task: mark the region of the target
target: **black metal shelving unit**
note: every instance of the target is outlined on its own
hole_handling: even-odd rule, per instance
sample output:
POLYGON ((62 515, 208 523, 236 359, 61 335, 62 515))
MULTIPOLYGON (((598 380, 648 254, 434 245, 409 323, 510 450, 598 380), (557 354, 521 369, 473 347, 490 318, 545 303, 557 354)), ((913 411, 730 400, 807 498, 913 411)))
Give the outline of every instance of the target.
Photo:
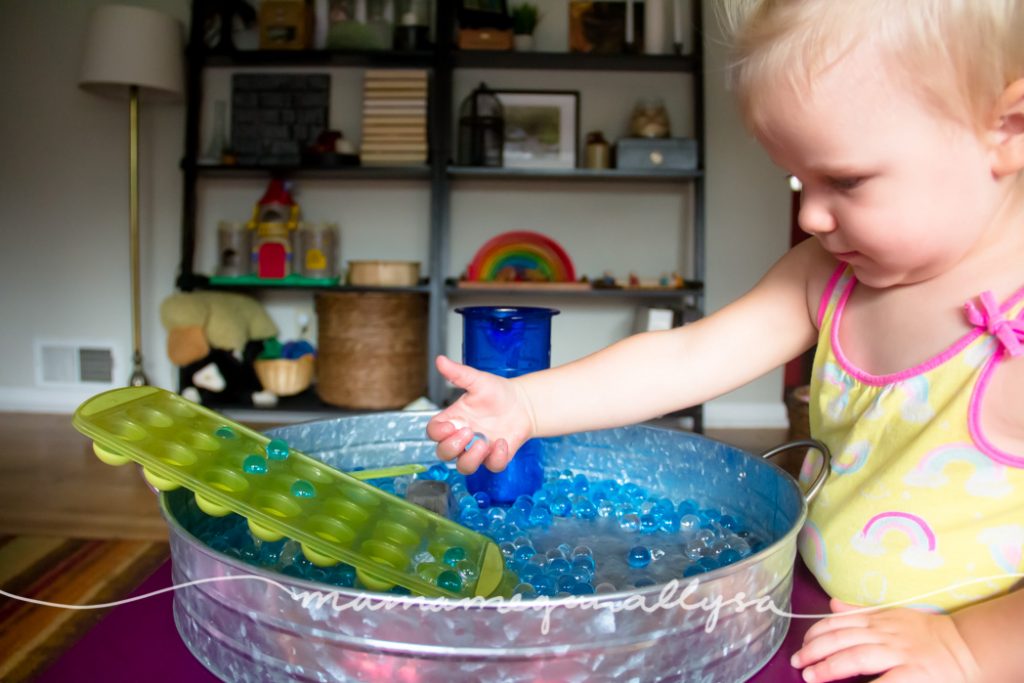
MULTIPOLYGON (((193 21, 187 49, 185 151, 181 165, 183 176, 183 202, 180 269, 177 284, 182 291, 203 288, 239 291, 282 290, 278 287, 233 287, 210 285, 208 277, 195 272, 198 183, 227 179, 281 176, 339 181, 421 181, 430 185, 430 233, 426 283, 400 290, 426 293, 429 297, 428 352, 432 358, 446 348, 448 311, 452 300, 472 300, 497 294, 504 298, 538 298, 563 300, 567 303, 608 300, 681 304, 691 319, 701 316, 704 307, 705 253, 705 129, 701 1, 691 2, 694 50, 688 55, 594 55, 569 53, 458 51, 450 40, 440 39, 432 50, 417 52, 388 52, 325 50, 283 51, 210 51, 203 46, 202 22, 193 21), (462 290, 445 278, 450 271, 450 198, 461 181, 564 183, 659 183, 693 188, 692 272, 687 274, 687 286, 677 290, 643 289, 597 289, 581 291, 550 291, 506 289, 462 290), (698 142, 696 172, 594 170, 590 169, 544 170, 463 167, 452 164, 453 79, 456 70, 469 68, 504 70, 649 72, 687 74, 692 87, 693 135, 698 142), (204 72, 216 68, 239 69, 305 66, 359 68, 424 68, 430 70, 428 118, 429 164, 409 167, 246 167, 200 164, 199 159, 200 118, 204 72)), ((453 3, 442 0, 434 4, 438 37, 451 35, 456 24, 453 3)), ((439 403, 448 399, 446 384, 430 364, 429 397, 439 403)), ((308 396, 300 400, 283 401, 279 409, 338 410, 308 396)), ((675 414, 692 418, 696 431, 703 431, 702 405, 675 414)), ((311 291, 371 291, 375 288, 337 286, 288 288, 311 291)), ((192 0, 193 16, 198 16, 196 9, 205 0, 192 0)), ((274 410, 265 411, 271 421, 274 410)))

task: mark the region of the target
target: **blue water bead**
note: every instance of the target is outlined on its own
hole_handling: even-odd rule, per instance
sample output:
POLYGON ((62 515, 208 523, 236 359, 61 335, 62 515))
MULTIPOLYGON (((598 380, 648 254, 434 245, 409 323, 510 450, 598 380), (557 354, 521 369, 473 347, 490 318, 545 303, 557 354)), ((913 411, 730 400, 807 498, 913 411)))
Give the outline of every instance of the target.
POLYGON ((573 493, 573 484, 571 480, 559 480, 555 486, 555 490, 558 495, 563 496, 567 496, 573 493))
POLYGON ((547 505, 552 497, 554 492, 546 487, 542 487, 532 495, 532 506, 535 507, 539 505, 547 505))
POLYGON ((568 559, 565 552, 561 547, 557 547, 549 550, 545 553, 546 560, 561 559, 568 559))
POLYGON ((628 482, 622 486, 619 491, 620 495, 623 499, 631 500, 642 490, 640 486, 633 482, 628 482))
POLYGON ((401 476, 395 478, 393 481, 393 489, 395 494, 401 497, 405 497, 407 492, 408 487, 410 484, 410 476, 401 476))
POLYGON ((521 530, 517 525, 508 523, 499 523, 498 527, 492 530, 492 534, 498 543, 510 541, 518 536, 521 530))
POLYGON ((645 514, 640 517, 640 530, 641 534, 653 534, 659 529, 659 521, 653 514, 645 514))
POLYGON ((638 515, 634 513, 630 513, 623 516, 619 519, 619 525, 621 530, 628 532, 635 532, 639 530, 640 526, 640 519, 638 515))
POLYGON ((667 498, 662 497, 657 499, 654 506, 662 515, 675 514, 676 512, 676 508, 672 501, 667 498))
POLYGON ((529 537, 522 534, 513 540, 513 544, 517 547, 528 546, 532 547, 533 543, 529 537))
POLYGON ((611 499, 606 498, 599 501, 596 508, 598 516, 602 518, 607 518, 613 515, 615 504, 611 499))
POLYGON ((701 519, 703 523, 718 523, 721 518, 720 512, 711 508, 705 508, 700 510, 697 514, 701 519))
POLYGON ((572 567, 569 561, 563 558, 556 558, 548 561, 546 567, 546 571, 549 575, 560 576, 564 574, 571 574, 572 567))
POLYGON ((571 565, 575 568, 582 568, 592 573, 596 570, 596 565, 594 558, 588 555, 574 555, 571 560, 571 565))
POLYGON ((655 507, 655 500, 648 499, 644 501, 638 505, 638 513, 642 515, 651 514, 655 507))
POLYGON ((665 515, 661 520, 659 526, 661 530, 670 533, 677 533, 680 529, 680 518, 676 513, 672 512, 665 515))
POLYGON ((455 568, 465 583, 470 583, 476 580, 478 576, 478 570, 476 565, 472 561, 465 559, 456 563, 455 568))
POLYGON ((636 508, 630 502, 618 502, 614 509, 614 514, 615 518, 621 520, 621 518, 629 514, 636 514, 636 508))
POLYGON ((642 577, 634 582, 634 588, 642 588, 651 586, 655 585, 655 581, 648 577, 642 577))
POLYGON ((271 460, 282 460, 287 459, 289 452, 289 446, 283 439, 273 439, 269 442, 268 442, 265 448, 267 455, 271 460))
POLYGON ((584 582, 589 583, 593 577, 593 572, 584 566, 578 565, 573 561, 571 569, 571 576, 578 582, 584 582))
POLYGON ((484 491, 479 491, 472 496, 477 500, 479 507, 486 509, 491 505, 491 496, 484 491))
POLYGON ((535 552, 528 560, 527 563, 538 567, 542 569, 542 570, 546 568, 548 560, 544 554, 535 552))
POLYGON ((531 583, 525 581, 515 586, 513 590, 513 595, 519 595, 523 599, 533 599, 537 597, 537 593, 534 587, 531 583))
POLYGON ((702 541, 694 539, 686 543, 683 548, 683 554, 689 559, 693 561, 697 561, 705 556, 707 549, 705 545, 702 541))
POLYGON ((536 505, 531 511, 528 520, 530 527, 546 528, 551 526, 553 519, 551 511, 546 505, 536 505))
POLYGON ((464 494, 456 499, 460 510, 463 511, 471 509, 479 509, 476 499, 472 496, 468 494, 464 494))
POLYGON ((243 470, 249 474, 265 474, 268 469, 268 464, 267 459, 260 455, 256 454, 253 454, 246 457, 243 462, 243 470))
POLYGON ((343 563, 339 563, 330 569, 329 582, 341 587, 350 587, 354 586, 356 575, 355 569, 350 565, 343 563))
POLYGON ((441 482, 447 481, 449 474, 449 468, 443 464, 437 463, 428 468, 428 469, 423 475, 424 478, 430 480, 443 481, 441 482))
POLYGON ((463 583, 462 578, 456 570, 447 570, 440 573, 437 578, 437 587, 456 593, 461 591, 463 583))
POLYGON ((694 538, 708 545, 710 545, 715 540, 716 536, 715 532, 711 529, 702 527, 696 531, 694 538))
POLYGON ((279 562, 281 554, 285 542, 283 539, 276 542, 262 542, 259 551, 259 564, 263 566, 271 566, 275 565, 279 562))
POLYGON ((513 558, 516 548, 514 544, 511 541, 499 542, 499 549, 505 559, 509 559, 513 558))
POLYGON ((700 527, 701 521, 699 517, 691 513, 685 513, 680 516, 679 525, 681 531, 692 531, 697 529, 700 527))
POLYGON ((534 502, 531 496, 527 495, 519 495, 512 504, 511 509, 517 509, 528 513, 530 509, 532 509, 534 502))
POLYGON ((492 522, 496 520, 500 521, 504 521, 507 515, 506 510, 500 507, 491 507, 486 510, 486 517, 492 522))
POLYGON ((727 529, 732 531, 736 531, 741 528, 739 523, 733 516, 726 514, 721 516, 719 520, 719 524, 723 527, 727 529))
POLYGON ((543 475, 543 481, 545 485, 549 483, 555 482, 559 479, 560 475, 560 471, 553 469, 545 469, 543 475))
POLYGON ((446 550, 443 556, 443 562, 448 565, 454 567, 459 562, 467 558, 465 549, 459 546, 453 546, 446 550))
POLYGON ((219 438, 226 440, 230 440, 236 438, 236 434, 232 428, 227 426, 220 426, 215 431, 215 435, 219 438))
POLYGON ((254 545, 250 544, 240 549, 240 559, 251 564, 258 564, 260 555, 259 549, 257 549, 254 545))
POLYGON ((571 558, 574 559, 580 556, 584 556, 589 557, 593 560, 593 553, 592 549, 588 546, 584 545, 579 545, 572 549, 572 551, 567 555, 571 558))
POLYGON ((716 569, 721 566, 719 562, 709 557, 704 557, 697 561, 706 571, 711 571, 716 569))
POLYGON ((599 594, 612 593, 617 591, 617 587, 613 583, 607 582, 603 582, 598 584, 594 587, 594 591, 599 594))
POLYGON ((549 597, 554 597, 557 592, 556 580, 552 577, 547 575, 541 575, 534 580, 533 585, 538 595, 541 595, 549 597))
POLYGON ((687 499, 682 501, 678 504, 676 512, 680 515, 680 517, 697 512, 699 508, 695 501, 687 499))
POLYGON ((534 584, 537 578, 544 575, 544 571, 541 567, 526 562, 521 568, 518 573, 520 581, 527 583, 534 584))
POLYGON ((389 592, 392 594, 403 596, 409 596, 412 594, 411 590, 403 586, 395 585, 389 592))
POLYGON ((575 504, 573 513, 576 518, 586 520, 594 520, 598 515, 598 509, 593 502, 585 498, 581 498, 581 500, 575 504))
POLYGON ((312 483, 300 479, 293 483, 290 489, 292 496, 300 498, 314 498, 316 495, 316 490, 312 483))
POLYGON ((627 555, 627 562, 631 568, 643 568, 649 565, 651 561, 651 552, 649 548, 642 546, 636 546, 631 548, 627 555))
POLYGON ((520 546, 515 549, 514 558, 517 562, 524 563, 530 560, 536 553, 535 549, 530 545, 523 546, 520 546))
POLYGON ((460 523, 469 528, 476 531, 482 531, 486 529, 488 525, 487 520, 483 513, 478 509, 469 509, 464 511, 460 516, 460 523))
POLYGON ((595 589, 589 582, 578 581, 569 590, 570 594, 578 596, 585 595, 591 595, 595 593, 595 589))
POLYGON ((742 559, 741 554, 735 549, 730 547, 723 550, 717 558, 719 563, 723 566, 729 565, 742 559))
POLYGON ((553 499, 550 504, 551 513, 556 516, 565 517, 571 513, 572 509, 572 503, 568 496, 563 494, 560 494, 553 499))
POLYGON ((559 576, 556 581, 556 586, 559 591, 570 592, 572 587, 578 582, 571 574, 564 574, 559 576))
POLYGON ((565 469, 560 471, 558 477, 558 481, 572 481, 575 475, 571 469, 565 469))
POLYGON ((458 498, 464 495, 468 495, 468 489, 463 478, 455 473, 453 472, 449 474, 449 484, 451 492, 454 497, 458 498))
POLYGON ((695 563, 686 567, 683 573, 683 577, 687 578, 701 574, 705 572, 705 570, 699 563, 695 563))
POLYGON ((532 508, 525 510, 513 507, 508 510, 505 518, 508 523, 514 525, 519 528, 527 528, 530 526, 529 517, 529 512, 532 508))
POLYGON ((573 479, 573 490, 577 493, 587 493, 590 488, 589 479, 583 474, 577 474, 573 479))

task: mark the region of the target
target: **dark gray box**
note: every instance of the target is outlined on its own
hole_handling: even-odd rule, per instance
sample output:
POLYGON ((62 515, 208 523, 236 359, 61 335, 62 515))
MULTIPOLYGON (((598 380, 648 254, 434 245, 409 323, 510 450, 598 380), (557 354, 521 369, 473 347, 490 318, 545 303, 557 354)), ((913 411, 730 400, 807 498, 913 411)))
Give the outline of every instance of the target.
POLYGON ((657 170, 661 169, 680 170, 697 170, 697 141, 691 138, 649 138, 627 137, 618 140, 616 146, 616 168, 627 170, 657 170))

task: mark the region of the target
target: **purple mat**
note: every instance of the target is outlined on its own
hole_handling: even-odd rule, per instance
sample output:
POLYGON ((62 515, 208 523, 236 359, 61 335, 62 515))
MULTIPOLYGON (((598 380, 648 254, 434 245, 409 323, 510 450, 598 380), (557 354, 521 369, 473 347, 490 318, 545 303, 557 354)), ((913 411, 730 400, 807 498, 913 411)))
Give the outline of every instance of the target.
MULTIPOLYGON (((36 679, 46 683, 62 683, 80 680, 126 681, 151 683, 188 681, 194 683, 218 680, 192 656, 177 633, 172 616, 173 591, 116 607, 36 679)), ((751 681, 755 683, 798 683, 802 681, 798 671, 789 666, 789 658, 798 649, 804 634, 814 620, 808 619, 793 619, 785 641, 777 654, 751 681)), ((794 579, 792 612, 796 614, 818 614, 828 612, 828 598, 802 563, 798 562, 794 579)), ((171 564, 169 560, 131 594, 141 595, 171 586, 171 564)))

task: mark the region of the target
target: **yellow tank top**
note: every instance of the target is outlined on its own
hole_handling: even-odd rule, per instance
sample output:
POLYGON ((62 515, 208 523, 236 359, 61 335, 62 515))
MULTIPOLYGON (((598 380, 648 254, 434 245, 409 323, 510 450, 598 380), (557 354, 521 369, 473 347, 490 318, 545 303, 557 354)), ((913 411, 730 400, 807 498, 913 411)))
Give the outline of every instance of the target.
MULTIPOLYGON (((978 418, 988 379, 998 363, 1024 352, 1024 287, 1002 306, 987 292, 965 306, 965 314, 975 328, 939 355, 914 368, 893 375, 874 376, 856 367, 844 356, 837 336, 846 302, 857 283, 850 269, 842 265, 828 282, 818 313, 819 336, 812 374, 810 414, 811 433, 832 451, 832 475, 810 508, 808 520, 799 537, 800 554, 828 594, 855 605, 903 605, 933 611, 949 611, 1008 591, 1024 568, 1024 455, 1000 451, 985 438, 978 418)), ((806 458, 800 480, 811 479, 821 459, 815 452, 806 458)))

